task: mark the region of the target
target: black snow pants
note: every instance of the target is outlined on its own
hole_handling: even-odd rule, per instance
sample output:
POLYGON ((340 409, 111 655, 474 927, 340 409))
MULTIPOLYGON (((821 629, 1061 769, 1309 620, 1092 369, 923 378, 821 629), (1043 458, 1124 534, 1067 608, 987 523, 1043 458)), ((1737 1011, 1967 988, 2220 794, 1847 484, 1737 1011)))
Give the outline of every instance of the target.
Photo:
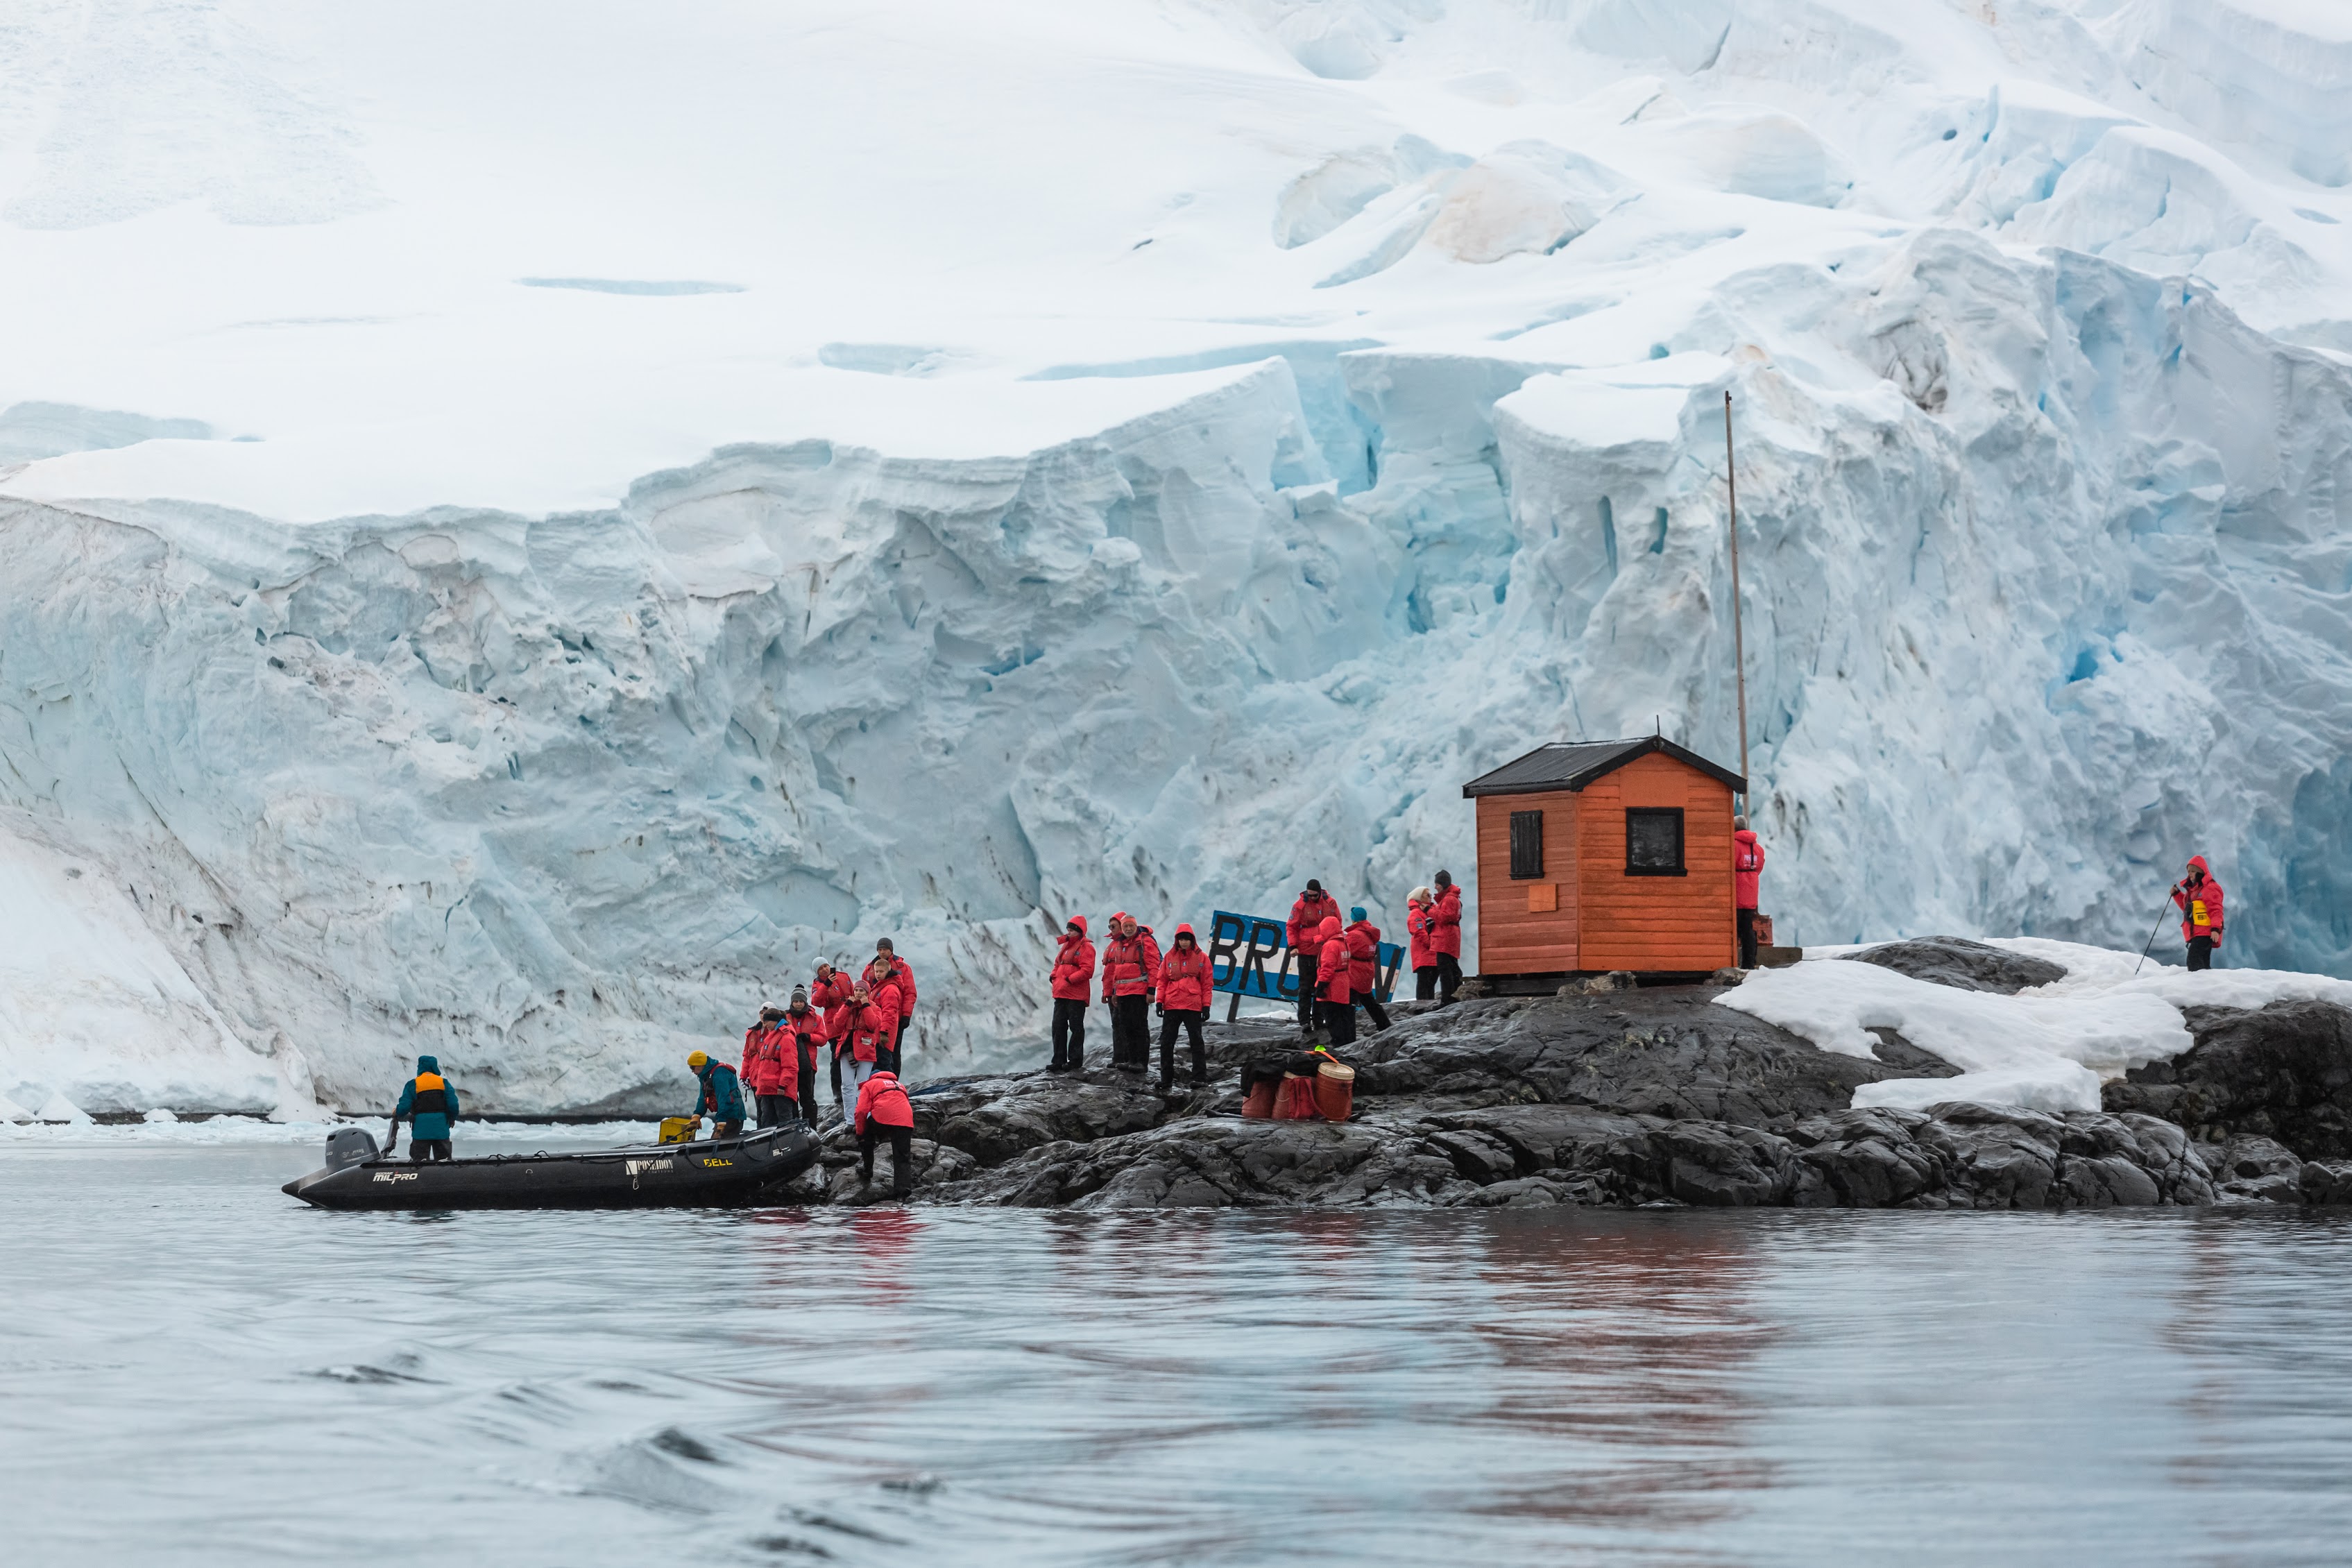
POLYGON ((1414 971, 1415 980, 1415 1000, 1420 1001, 1433 1000, 1437 993, 1439 971, 1436 965, 1433 963, 1417 967, 1414 971))
POLYGON ((410 1156, 412 1163, 445 1162, 453 1159, 451 1140, 418 1140, 412 1138, 410 1156))
POLYGON ((1314 1032, 1317 1016, 1317 1004, 1318 953, 1300 950, 1297 963, 1299 1004, 1299 1026, 1303 1034, 1314 1032))
POLYGON ((1318 1004, 1322 1024, 1331 1047, 1336 1047, 1353 1044, 1356 1037, 1353 1004, 1324 1001, 1318 1004))
POLYGON ((1118 1067, 1140 1073, 1148 1067, 1150 1055, 1150 996, 1139 994, 1119 996, 1117 1005, 1118 1036, 1115 1041, 1114 1051, 1118 1067))
POLYGON ((2191 971, 2203 971, 2210 968, 2214 942, 2209 937, 2191 938, 2188 945, 2187 968, 2191 971))
POLYGON ((1054 1052, 1051 1071, 1079 1070, 1083 1068, 1087 1004, 1086 1000, 1056 997, 1054 1003, 1052 1036, 1054 1052))
POLYGON ((1755 924, 1757 910, 1751 908, 1741 908, 1737 912, 1737 928, 1739 968, 1753 969, 1758 966, 1758 952, 1759 945, 1755 924))
POLYGON ((1202 1026, 1207 1016, 1205 1010, 1168 1010, 1163 1016, 1160 1039, 1160 1086, 1166 1089, 1172 1082, 1174 1075, 1173 1060, 1175 1037, 1181 1025, 1189 1033, 1192 1084, 1202 1084, 1208 1079, 1202 1026))
POLYGON ((1437 957, 1441 1005, 1452 1005, 1463 977, 1457 955, 1441 952, 1437 957))
POLYGON ((1372 994, 1367 993, 1359 999, 1376 1030, 1384 1030, 1391 1026, 1391 1019, 1382 1004, 1372 994))
POLYGON ((904 1196, 910 1191, 912 1184, 911 1128, 878 1124, 869 1117, 866 1128, 858 1135, 857 1142, 861 1162, 861 1176, 869 1182, 872 1176, 877 1136, 887 1135, 892 1151, 893 1190, 896 1195, 904 1196))

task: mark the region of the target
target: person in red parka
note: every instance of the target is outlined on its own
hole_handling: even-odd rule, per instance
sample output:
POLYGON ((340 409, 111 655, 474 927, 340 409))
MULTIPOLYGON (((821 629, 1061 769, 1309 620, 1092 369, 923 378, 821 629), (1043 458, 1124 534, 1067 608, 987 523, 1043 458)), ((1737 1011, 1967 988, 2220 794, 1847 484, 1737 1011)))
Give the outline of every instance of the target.
POLYGON ((1461 900, 1459 889, 1453 882, 1449 872, 1441 868, 1434 876, 1434 897, 1428 918, 1430 945, 1437 962, 1440 1005, 1451 1005, 1463 977, 1459 963, 1461 946, 1461 900))
POLYGON ((1124 1058, 1123 1032, 1119 1016, 1116 986, 1111 972, 1111 950, 1120 938, 1122 922, 1128 918, 1123 910, 1112 914, 1105 924, 1106 940, 1101 949, 1102 970, 1101 998, 1109 1016, 1112 1065, 1116 1067, 1124 1058))
POLYGON ((1192 1085, 1202 1086, 1208 1081, 1202 1027, 1207 1018, 1212 998, 1212 962, 1199 946, 1193 929, 1187 923, 1179 925, 1159 971, 1158 1004, 1163 1019, 1160 1032, 1159 1088, 1164 1091, 1172 1087, 1174 1038, 1181 1025, 1189 1034, 1192 1057, 1192 1085))
POLYGON ((810 1005, 822 1011, 824 1022, 823 1038, 833 1043, 829 1075, 835 1107, 846 1116, 849 1107, 845 1103, 839 1062, 847 1035, 842 1024, 849 1010, 855 982, 846 969, 821 961, 816 967, 814 982, 809 991, 810 1005))
POLYGON ((909 965, 896 954, 892 940, 885 938, 877 940, 876 957, 869 963, 863 977, 878 999, 881 986, 887 984, 896 988, 894 1034, 884 1064, 894 1075, 903 1072, 903 1042, 914 1014, 918 989, 909 965))
POLYGON ((1097 959, 1084 916, 1073 916, 1065 928, 1051 976, 1053 1059, 1048 1070, 1055 1073, 1083 1070, 1085 1020, 1097 959))
POLYGON ((1745 816, 1736 816, 1733 841, 1736 891, 1736 917, 1739 967, 1753 970, 1758 964, 1758 940, 1755 923, 1758 910, 1760 878, 1766 857, 1756 834, 1748 828, 1745 816))
POLYGON ((1360 1005, 1369 1015, 1376 1030, 1386 1030, 1391 1021, 1377 995, 1380 929, 1369 922, 1366 910, 1360 905, 1349 910, 1350 922, 1343 933, 1348 951, 1349 978, 1351 1005, 1360 1005))
POLYGON ((1339 916, 1335 914, 1323 921, 1317 953, 1318 1016, 1326 1044, 1335 1047, 1354 1043, 1354 1020, 1346 937, 1339 916))
POLYGON ((1434 952, 1431 946, 1428 921, 1433 898, 1430 889, 1426 885, 1417 888, 1409 895, 1407 921, 1408 940, 1408 963, 1415 976, 1415 1000, 1429 1001, 1435 997, 1438 974, 1434 952))
POLYGON ((910 1102, 896 1074, 886 1069, 877 1071, 863 1082, 851 1117, 861 1162, 860 1188, 871 1185, 877 1137, 887 1134, 891 1145, 893 1163, 893 1196, 904 1198, 912 1186, 911 1141, 914 1121, 910 1102))
POLYGON ((1310 879, 1294 905, 1286 927, 1287 941, 1296 961, 1298 992, 1301 1035, 1312 1035, 1317 1027, 1320 930, 1323 921, 1340 915, 1336 900, 1325 892, 1318 879, 1310 879))
POLYGON ((784 1013, 772 1006, 763 1008, 759 1021, 747 1032, 740 1076, 742 1087, 754 1097, 755 1126, 763 1130, 782 1125, 787 1118, 800 1120, 797 1094, 799 1067, 797 1051, 782 1026, 784 1013))
POLYGON ((895 970, 887 968, 876 971, 869 967, 872 976, 863 981, 869 1001, 874 1007, 887 1016, 888 1022, 887 1033, 878 1047, 875 1060, 877 1070, 897 1070, 893 1062, 893 1052, 903 1025, 906 1004, 905 991, 895 970))
POLYGON ((2182 912, 2181 931, 2188 947, 2187 967, 2193 972, 2210 969, 2214 952, 2222 943, 2224 915, 2224 894, 2221 884, 2211 877, 2205 857, 2199 855, 2187 861, 2188 876, 2172 889, 2172 900, 2182 912))
POLYGON ((1142 1072, 1149 1065, 1150 994, 1157 983, 1157 949, 1131 915, 1121 915, 1118 932, 1106 949, 1103 961, 1105 987, 1115 1001, 1114 1066, 1125 1071, 1142 1072))
POLYGON ((841 1071, 846 1105, 855 1107, 861 1085, 878 1069, 881 1052, 887 1048, 895 1032, 895 1016, 876 1005, 862 982, 854 986, 851 1000, 835 1026, 839 1032, 832 1036, 836 1065, 841 1071))
POLYGON ((807 990, 796 986, 792 994, 787 1011, 775 1027, 782 1034, 794 1058, 798 1110, 808 1126, 814 1130, 819 1121, 816 1068, 819 1051, 827 1037, 823 1015, 811 1007, 807 990))

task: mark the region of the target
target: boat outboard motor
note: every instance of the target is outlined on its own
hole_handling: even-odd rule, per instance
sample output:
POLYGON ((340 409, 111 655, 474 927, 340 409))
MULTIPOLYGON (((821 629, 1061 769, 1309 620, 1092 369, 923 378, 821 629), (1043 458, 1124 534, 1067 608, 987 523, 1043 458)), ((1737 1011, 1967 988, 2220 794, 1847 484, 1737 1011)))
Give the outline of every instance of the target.
POLYGON ((325 1146, 325 1169, 333 1173, 376 1158, 378 1148, 373 1134, 359 1127, 337 1127, 328 1132, 325 1146))

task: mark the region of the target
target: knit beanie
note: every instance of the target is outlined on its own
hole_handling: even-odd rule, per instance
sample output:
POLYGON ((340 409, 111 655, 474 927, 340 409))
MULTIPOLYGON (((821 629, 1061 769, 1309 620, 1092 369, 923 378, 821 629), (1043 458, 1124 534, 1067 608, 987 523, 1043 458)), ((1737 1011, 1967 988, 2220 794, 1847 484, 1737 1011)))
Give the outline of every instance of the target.
POLYGON ((1350 921, 1359 922, 1366 921, 1368 913, 1363 906, 1355 906, 1350 909, 1349 915, 1350 921))

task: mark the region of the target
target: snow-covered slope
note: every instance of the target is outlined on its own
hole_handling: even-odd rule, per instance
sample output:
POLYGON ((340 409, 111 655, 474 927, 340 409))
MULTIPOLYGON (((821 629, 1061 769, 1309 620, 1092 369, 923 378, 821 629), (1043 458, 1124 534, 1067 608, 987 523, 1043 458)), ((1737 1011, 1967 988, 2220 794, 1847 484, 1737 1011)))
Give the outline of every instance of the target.
MULTIPOLYGON (((1873 5, 1845 0, 1333 0, 1327 4, 504 5, 90 3, 27 5, 0 42, 0 284, 19 305, 0 369, 0 834, 101 877, 257 1063, 336 1106, 372 1102, 416 1048, 438 1048, 497 1109, 649 1106, 674 1093, 675 1060, 832 955, 893 935, 922 975, 919 1072, 1003 1058, 1035 1038, 1050 934, 1064 914, 1278 907, 1311 874, 1397 926, 1409 886, 1471 858, 1461 780, 1546 738, 1648 731, 1736 758, 1720 408, 1737 397, 1755 814, 1773 855, 1765 900, 1799 942, 1940 930, 2020 931, 2137 947, 2179 860, 2201 849, 2231 889, 2231 961, 2352 973, 2352 290, 2341 10, 2280 0, 1873 5)), ((0 1058, 21 1080, 69 1034, 9 1021, 0 1058)))
POLYGON ((1824 952, 1793 966, 1757 971, 1714 1000, 1799 1034, 1822 1049, 1874 1060, 1873 1028, 1888 1028, 1962 1070, 1955 1077, 1882 1080, 1856 1089, 1853 1104, 1921 1110, 1949 1100, 2020 1106, 2056 1114, 2102 1109, 2100 1084, 2153 1061, 2168 1060, 2194 1044, 2182 1010, 2193 1006, 2258 1009, 2277 1001, 2320 1000, 2352 1008, 2352 982, 2300 973, 2242 969, 2191 973, 2179 966, 2141 963, 2137 954, 2045 939, 2023 938, 1996 943, 2062 968, 2061 978, 2012 994, 1959 989, 1824 952))

